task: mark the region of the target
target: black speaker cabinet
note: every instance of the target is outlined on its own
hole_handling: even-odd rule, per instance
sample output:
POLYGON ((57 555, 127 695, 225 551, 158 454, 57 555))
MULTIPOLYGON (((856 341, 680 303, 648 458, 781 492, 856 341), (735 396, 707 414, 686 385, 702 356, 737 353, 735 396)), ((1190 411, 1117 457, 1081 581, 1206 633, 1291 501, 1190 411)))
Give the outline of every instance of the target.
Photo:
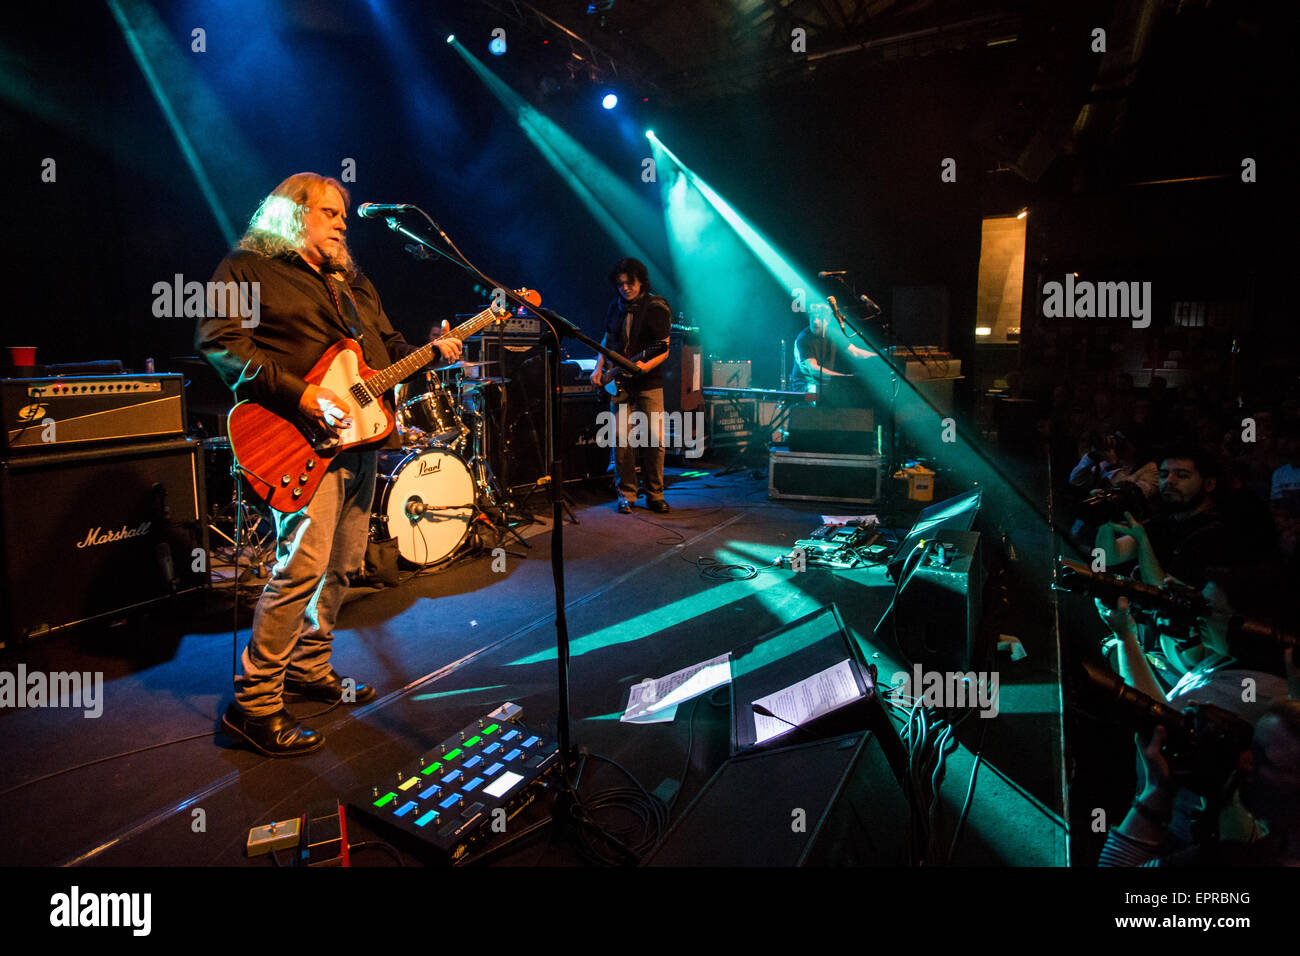
POLYGON ((207 584, 208 564, 206 529, 200 520, 204 512, 201 443, 181 439, 112 449, 32 455, 0 463, 0 537, 3 541, 2 584, 5 601, 4 616, 9 638, 34 636, 160 600, 207 584), (202 572, 193 571, 195 547, 203 550, 202 572))
POLYGON ((906 580, 893 609, 900 649, 909 661, 939 671, 969 671, 979 660, 978 638, 984 577, 979 532, 941 529, 927 546, 918 566, 906 580))
POLYGON ((877 454, 877 446, 873 411, 869 408, 848 408, 796 406, 791 409, 789 424, 789 450, 793 452, 809 452, 866 455, 877 454))
POLYGON ((874 734, 855 733, 774 750, 753 752, 728 759, 696 797, 646 864, 652 866, 904 866, 905 840, 910 823, 905 797, 874 734))

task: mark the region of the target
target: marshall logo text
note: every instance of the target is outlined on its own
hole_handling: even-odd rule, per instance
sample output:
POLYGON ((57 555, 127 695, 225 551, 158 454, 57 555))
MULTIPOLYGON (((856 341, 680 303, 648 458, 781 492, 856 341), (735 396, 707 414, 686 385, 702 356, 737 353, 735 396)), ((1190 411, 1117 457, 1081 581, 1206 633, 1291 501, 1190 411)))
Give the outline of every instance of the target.
POLYGON ((100 527, 91 528, 85 538, 75 546, 79 549, 111 543, 142 536, 148 533, 151 526, 151 521, 145 521, 136 528, 130 529, 124 526, 120 530, 104 532, 100 527))

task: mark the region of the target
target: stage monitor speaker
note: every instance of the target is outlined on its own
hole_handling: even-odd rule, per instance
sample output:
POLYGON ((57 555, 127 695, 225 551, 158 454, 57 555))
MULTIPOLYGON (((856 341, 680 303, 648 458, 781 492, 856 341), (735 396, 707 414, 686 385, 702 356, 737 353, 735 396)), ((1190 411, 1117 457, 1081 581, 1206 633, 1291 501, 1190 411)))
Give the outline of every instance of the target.
POLYGON ((791 452, 808 452, 865 455, 878 454, 873 412, 870 408, 832 408, 797 405, 791 408, 788 430, 789 434, 788 447, 791 452))
POLYGON ((207 531, 200 519, 204 515, 202 445, 197 441, 182 439, 147 444, 27 456, 0 464, 0 536, 3 540, 2 579, 9 638, 34 636, 157 601, 208 583, 207 531), (194 571, 194 548, 203 549, 202 572, 194 571))
POLYGON ((900 650, 910 663, 921 663, 927 670, 965 672, 980 666, 982 659, 979 635, 984 577, 979 532, 942 529, 927 541, 917 566, 905 579, 892 611, 900 650))
POLYGON ((731 758, 715 773, 645 864, 652 866, 905 866, 905 841, 910 823, 906 800, 875 735, 861 732, 768 751, 757 751, 731 758))

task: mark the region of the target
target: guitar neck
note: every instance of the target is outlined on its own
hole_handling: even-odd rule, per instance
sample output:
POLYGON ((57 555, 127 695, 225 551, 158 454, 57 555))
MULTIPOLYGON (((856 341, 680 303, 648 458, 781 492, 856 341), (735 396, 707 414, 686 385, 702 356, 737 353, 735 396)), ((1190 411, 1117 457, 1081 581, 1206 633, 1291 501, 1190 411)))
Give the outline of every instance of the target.
MULTIPOLYGON (((440 354, 434 343, 430 342, 392 365, 373 374, 367 381, 367 387, 373 395, 378 396, 420 369, 429 364, 440 354)), ((446 334, 447 339, 452 337, 463 340, 487 327, 499 316, 489 307, 446 334)))

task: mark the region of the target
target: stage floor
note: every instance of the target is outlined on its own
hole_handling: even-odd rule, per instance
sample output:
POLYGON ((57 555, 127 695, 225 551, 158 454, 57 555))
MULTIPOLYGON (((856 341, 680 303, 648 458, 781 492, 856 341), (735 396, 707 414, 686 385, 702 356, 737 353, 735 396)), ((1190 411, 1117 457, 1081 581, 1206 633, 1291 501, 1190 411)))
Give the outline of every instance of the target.
MULTIPOLYGON (((554 735, 557 710, 554 609, 549 528, 530 533, 531 550, 512 543, 504 571, 493 571, 490 553, 349 601, 341 614, 332 663, 340 673, 376 685, 380 699, 359 709, 289 701, 290 709, 328 737, 321 751, 293 760, 271 760, 233 746, 216 728, 231 693, 232 611, 226 592, 191 597, 123 626, 85 628, 2 652, 0 669, 104 672, 103 713, 93 720, 72 709, 7 709, 0 713, 0 865, 272 866, 268 857, 245 858, 248 828, 285 819, 391 776, 395 768, 505 701, 520 704, 528 726, 554 735)), ((616 761, 672 804, 674 821, 729 753, 727 691, 680 706, 672 722, 644 725, 620 723, 631 685, 712 658, 832 601, 867 659, 885 676, 907 667, 887 642, 876 643, 871 632, 894 591, 882 568, 793 572, 771 562, 821 523, 819 514, 876 514, 870 506, 768 501, 765 474, 705 466, 670 473, 670 515, 617 514, 606 489, 572 485, 579 524, 566 523, 563 536, 574 745, 616 761), (696 565, 698 557, 760 569, 747 580, 711 580, 696 565)), ((1028 656, 1017 662, 999 654, 1000 712, 995 719, 963 721, 941 793, 949 826, 962 808, 976 747, 984 758, 955 864, 1061 865, 1068 861, 1062 790, 1061 703, 1055 638, 1046 592, 1049 540, 1037 533, 1031 515, 1003 526, 1021 553, 1013 619, 1028 656)), ((543 836, 492 860, 501 865, 580 863, 572 852, 543 836)), ((589 761, 581 793, 628 785, 611 765, 589 761)), ((359 852, 353 865, 393 866, 385 853, 359 852)), ((370 839, 364 826, 348 819, 352 841, 370 839)), ((911 518, 901 512, 886 524, 907 527, 911 518)), ((240 621, 240 645, 248 634, 248 613, 240 621)), ((405 863, 419 862, 393 839, 405 863)))

